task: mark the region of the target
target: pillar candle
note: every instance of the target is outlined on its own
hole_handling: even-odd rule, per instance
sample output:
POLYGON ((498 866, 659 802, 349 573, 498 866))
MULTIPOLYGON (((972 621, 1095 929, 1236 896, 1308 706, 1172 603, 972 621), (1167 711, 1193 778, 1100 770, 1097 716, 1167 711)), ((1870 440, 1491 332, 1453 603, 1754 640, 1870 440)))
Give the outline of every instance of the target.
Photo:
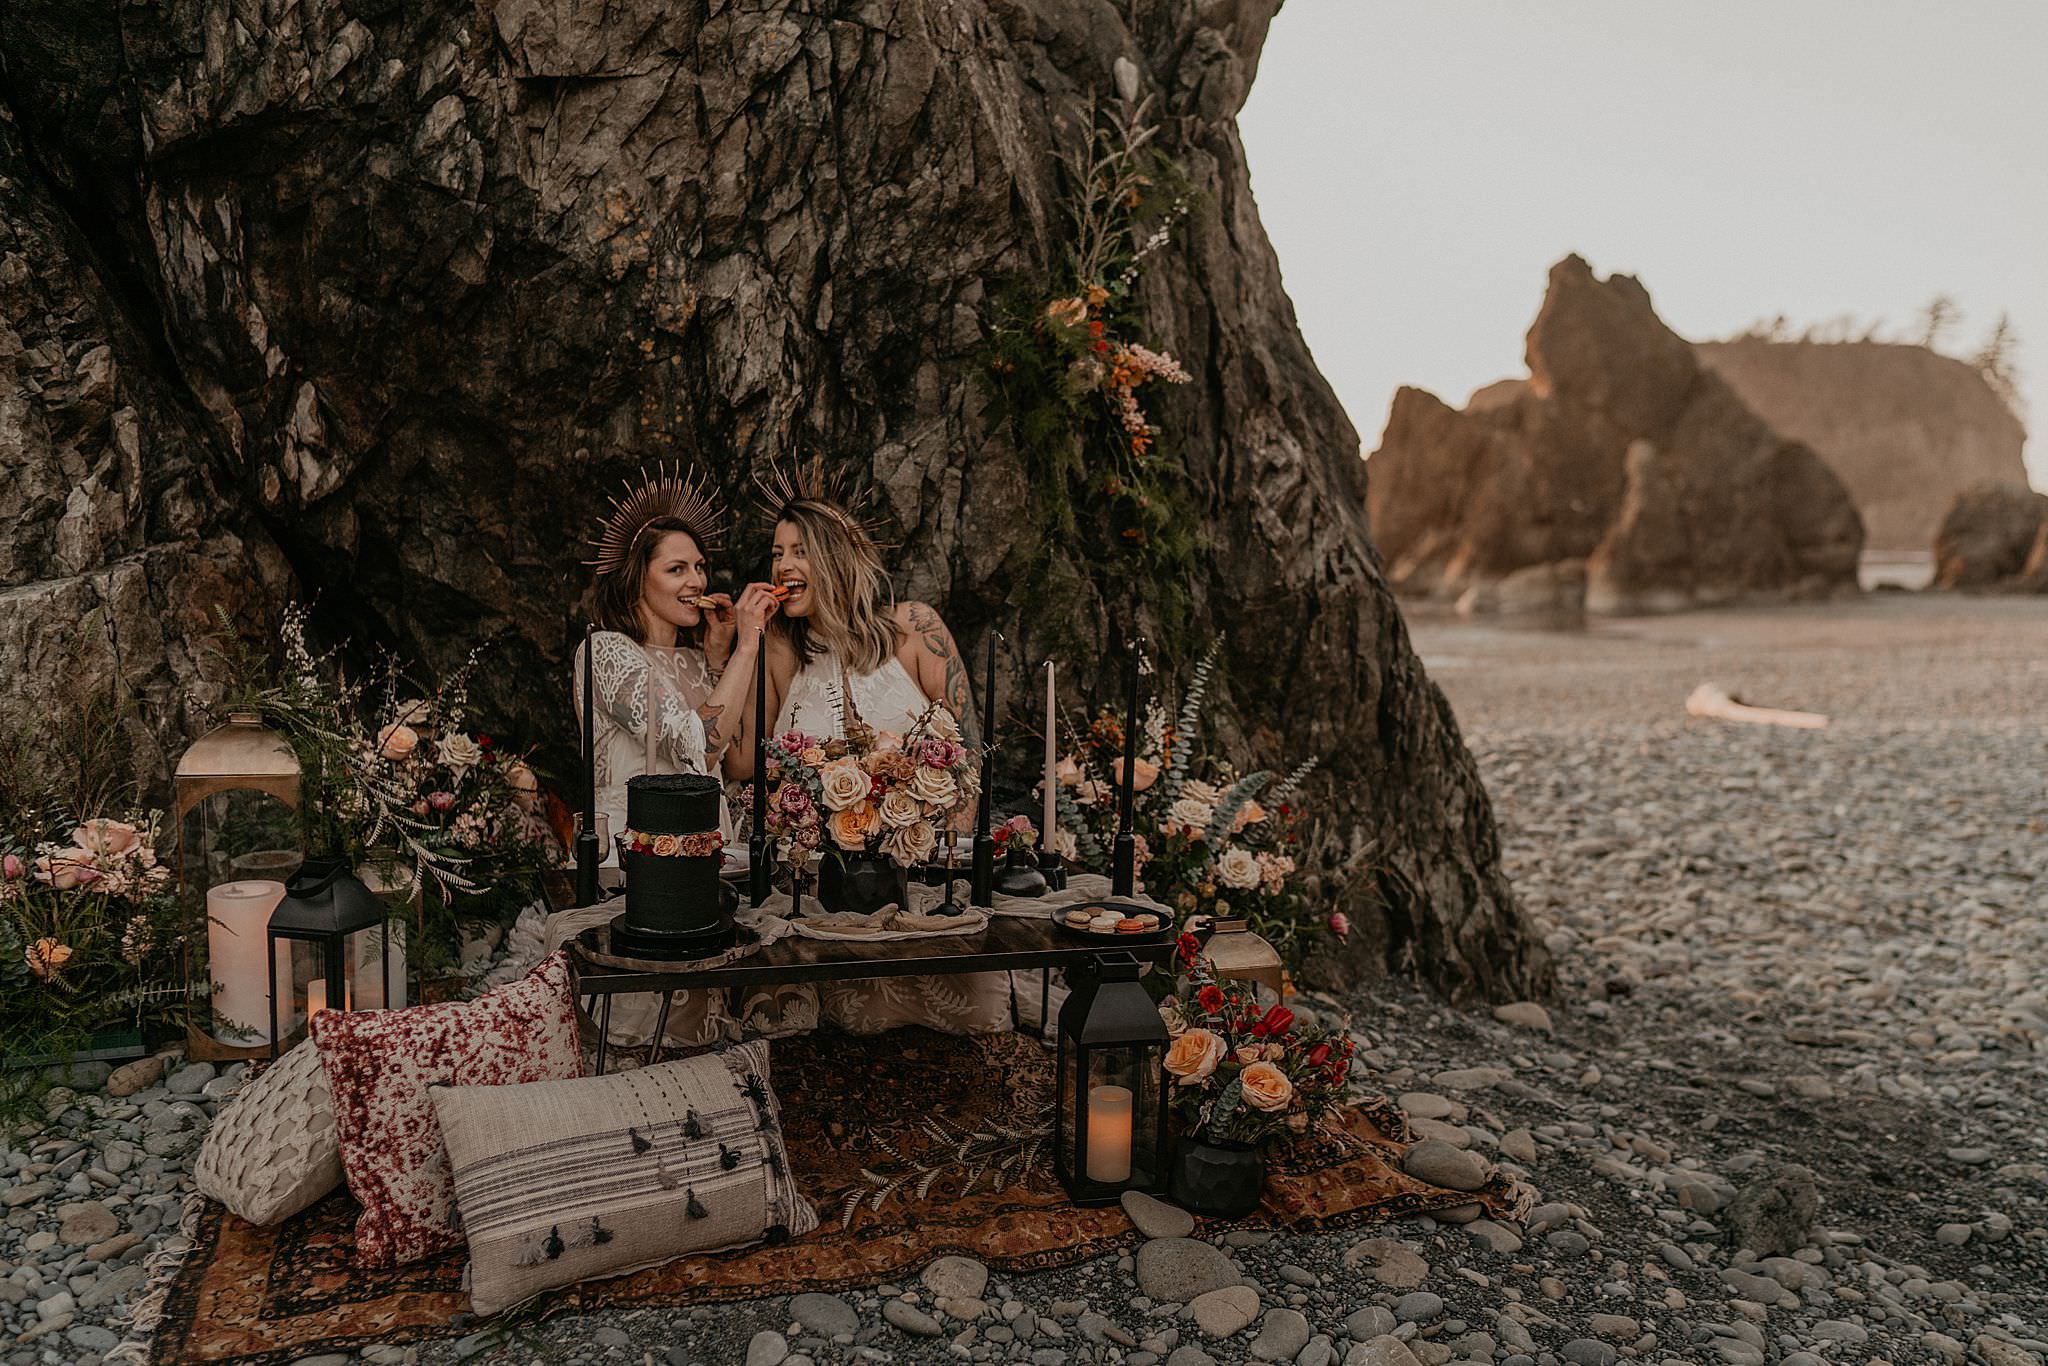
POLYGON ((1088 1097, 1086 1175, 1090 1180, 1108 1183, 1122 1183, 1130 1179, 1133 1137, 1133 1094, 1130 1089, 1115 1085, 1101 1085, 1091 1089, 1088 1097))
MULTIPOLYGON (((269 916, 286 893, 283 882, 251 879, 217 884, 207 892, 209 978, 223 988, 213 999, 214 1039, 224 1043, 245 1045, 267 1028, 269 979, 264 956, 269 916)), ((290 982, 288 945, 280 944, 281 982, 290 982)))
POLYGON ((307 1000, 306 1019, 309 1026, 316 1017, 327 1009, 327 983, 324 977, 311 980, 307 986, 307 1000))
POLYGON ((1042 849, 1051 851, 1056 822, 1057 762, 1057 745, 1055 679, 1055 664, 1049 659, 1045 664, 1046 684, 1045 758, 1043 789, 1043 818, 1040 835, 1042 849))

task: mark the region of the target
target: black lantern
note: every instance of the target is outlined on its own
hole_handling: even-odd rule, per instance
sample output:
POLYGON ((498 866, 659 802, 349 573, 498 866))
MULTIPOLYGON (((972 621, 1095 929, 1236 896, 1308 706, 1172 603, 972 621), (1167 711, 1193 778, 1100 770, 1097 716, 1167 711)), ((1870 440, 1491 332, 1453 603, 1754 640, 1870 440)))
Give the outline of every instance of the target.
MULTIPOLYGON (((286 885, 285 894, 268 920, 270 971, 270 1047, 273 1058, 278 1052, 280 994, 278 940, 294 941, 294 951, 285 957, 291 965, 289 980, 282 983, 290 1019, 302 1015, 307 1023, 324 1009, 352 1009, 356 963, 369 961, 358 936, 384 927, 387 904, 352 874, 345 859, 308 858, 286 885), (300 943, 309 947, 302 953, 296 948, 300 943)), ((389 954, 374 953, 382 966, 381 1001, 391 1001, 389 954)))
POLYGON ((1163 1093, 1163 1065, 1169 1039, 1163 1019, 1139 980, 1145 965, 1128 952, 1097 955, 1090 968, 1069 971, 1073 987, 1059 1015, 1058 1084, 1053 1156, 1055 1172, 1076 1205, 1097 1206, 1116 1203, 1125 1190, 1163 1190, 1166 1167, 1166 1109, 1163 1093))

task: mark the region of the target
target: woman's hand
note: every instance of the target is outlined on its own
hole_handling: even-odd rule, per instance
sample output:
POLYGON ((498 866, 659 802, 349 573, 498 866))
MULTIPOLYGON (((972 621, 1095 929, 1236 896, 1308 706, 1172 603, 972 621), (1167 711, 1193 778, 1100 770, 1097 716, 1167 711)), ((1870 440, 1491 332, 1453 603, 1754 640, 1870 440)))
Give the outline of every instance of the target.
POLYGON ((701 609, 704 635, 703 646, 707 664, 714 670, 722 670, 730 658, 737 629, 732 598, 726 593, 704 595, 715 605, 701 609))
POLYGON ((779 603, 769 585, 764 583, 750 583, 742 592, 737 602, 730 610, 730 616, 736 620, 736 629, 744 633, 748 640, 757 640, 768 621, 777 614, 779 603))

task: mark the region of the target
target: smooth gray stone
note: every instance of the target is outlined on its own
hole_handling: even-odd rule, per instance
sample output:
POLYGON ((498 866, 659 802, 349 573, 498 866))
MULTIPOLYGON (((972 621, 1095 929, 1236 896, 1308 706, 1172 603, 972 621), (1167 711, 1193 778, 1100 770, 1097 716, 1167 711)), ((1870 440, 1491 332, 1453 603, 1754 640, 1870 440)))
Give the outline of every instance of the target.
POLYGON ((903 1300, 891 1299, 882 1304, 882 1317, 892 1325, 909 1334, 924 1337, 938 1337, 945 1331, 932 1316, 903 1300))
POLYGON ((821 1293, 804 1293, 793 1297, 790 1310, 792 1318, 809 1332, 829 1341, 838 1334, 854 1334, 859 1329, 859 1317, 853 1306, 839 1296, 821 1293))
POLYGON ((1203 1293, 1241 1282, 1242 1278, 1227 1254, 1207 1243, 1185 1238, 1163 1238, 1150 1241, 1139 1247, 1135 1261, 1136 1278, 1141 1291, 1155 1300, 1185 1304, 1203 1293))

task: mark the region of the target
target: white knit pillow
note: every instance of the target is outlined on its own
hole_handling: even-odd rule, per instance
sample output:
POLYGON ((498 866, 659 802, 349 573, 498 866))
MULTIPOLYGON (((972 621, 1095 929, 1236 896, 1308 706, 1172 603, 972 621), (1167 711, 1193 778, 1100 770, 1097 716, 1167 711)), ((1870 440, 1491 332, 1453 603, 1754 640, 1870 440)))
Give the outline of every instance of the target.
POLYGON ((246 1086, 219 1114, 200 1150, 193 1173, 198 1190, 258 1226, 278 1223, 312 1204, 342 1183, 342 1169, 331 1091, 316 1049, 309 1042, 293 1049, 246 1086))

